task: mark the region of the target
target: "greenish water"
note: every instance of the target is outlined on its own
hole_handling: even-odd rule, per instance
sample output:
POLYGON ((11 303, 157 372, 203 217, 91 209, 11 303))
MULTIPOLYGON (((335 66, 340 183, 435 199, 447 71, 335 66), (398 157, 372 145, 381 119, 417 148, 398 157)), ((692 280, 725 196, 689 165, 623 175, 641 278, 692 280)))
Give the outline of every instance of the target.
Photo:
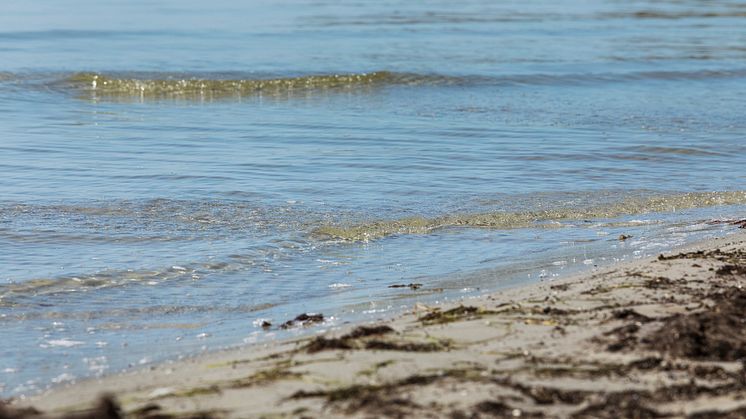
POLYGON ((261 329, 264 318, 277 325, 303 312, 323 312, 328 320, 321 328, 393 315, 414 303, 449 300, 555 278, 603 264, 657 254, 676 245, 735 231, 719 221, 743 217, 746 209, 746 119, 746 3, 737 1, 685 2, 675 1, 455 2, 194 1, 9 1, 0 6, 0 267, 0 395, 32 394, 53 385, 219 348, 304 333, 261 329), (388 286, 423 283, 418 291, 388 286))

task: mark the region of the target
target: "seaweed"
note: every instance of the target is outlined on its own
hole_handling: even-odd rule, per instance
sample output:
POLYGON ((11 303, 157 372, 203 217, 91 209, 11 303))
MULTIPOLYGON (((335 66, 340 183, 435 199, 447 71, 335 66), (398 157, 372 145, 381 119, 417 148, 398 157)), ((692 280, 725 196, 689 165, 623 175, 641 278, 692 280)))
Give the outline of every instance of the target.
POLYGON ((646 357, 630 362, 627 366, 627 370, 651 370, 660 366, 663 361, 660 357, 646 357))
POLYGON ((722 276, 727 275, 746 275, 746 266, 743 265, 727 264, 715 270, 716 275, 722 276))
POLYGON ((607 346, 607 350, 611 352, 616 352, 633 348, 637 345, 637 338, 636 334, 640 328, 639 324, 633 323, 632 323, 616 328, 604 333, 605 336, 613 336, 617 339, 607 346))
POLYGON ((665 319, 660 329, 645 338, 644 342, 647 347, 675 356, 699 360, 720 361, 736 361, 746 358, 746 320, 742 317, 746 309, 746 291, 738 288, 729 288, 723 293, 711 294, 707 296, 715 302, 715 306, 700 312, 685 314, 678 314, 665 319))
POLYGON ((372 340, 365 343, 365 348, 371 350, 386 350, 412 352, 436 352, 446 349, 451 345, 446 341, 428 342, 424 343, 416 342, 406 342, 402 343, 378 340, 372 340))
POLYGON ((304 347, 308 353, 314 353, 325 350, 342 349, 340 350, 360 349, 368 345, 357 341, 363 338, 388 334, 394 332, 394 329, 386 325, 381 325, 377 326, 361 326, 354 329, 353 331, 338 338, 328 338, 321 336, 315 338, 304 347))
POLYGON ((571 416, 575 419, 583 419, 587 418, 600 419, 615 419, 619 418, 642 419, 650 419, 664 417, 664 415, 653 409, 645 405, 646 399, 650 397, 646 392, 627 391, 626 392, 612 393, 605 396, 602 402, 592 404, 571 416))
POLYGON ((212 419, 223 416, 225 412, 217 411, 200 411, 181 414, 173 414, 162 411, 162 406, 152 403, 129 412, 125 415, 127 418, 140 419, 212 419))
POLYGON ((671 255, 667 256, 660 253, 657 259, 660 261, 664 261, 680 259, 703 259, 707 257, 708 253, 701 251, 697 251, 685 253, 679 253, 675 255, 671 255))
POLYGON ((305 346, 305 350, 309 353, 314 353, 326 350, 345 350, 356 349, 357 345, 353 342, 347 339, 337 338, 326 338, 322 336, 318 336, 312 340, 305 346))
POLYGON ((190 388, 179 392, 174 393, 170 393, 160 397, 156 397, 155 399, 161 398, 172 397, 176 397, 189 398, 197 396, 213 394, 220 394, 221 390, 219 386, 215 385, 209 385, 207 386, 190 388))
POLYGON ((447 341, 427 342, 412 342, 403 341, 399 342, 387 340, 375 339, 364 339, 376 336, 380 336, 394 332, 394 329, 385 325, 380 326, 362 326, 355 329, 351 332, 338 338, 328 338, 321 336, 316 337, 305 346, 305 350, 309 353, 314 353, 326 350, 352 350, 357 349, 380 350, 402 351, 413 352, 431 352, 443 350, 451 346, 447 341))
MULTIPOLYGON (((571 376, 576 377, 591 378, 617 376, 625 377, 635 371, 645 371, 657 369, 663 365, 663 358, 651 356, 638 359, 625 363, 616 363, 598 362, 569 359, 532 358, 530 362, 544 365, 531 365, 516 369, 511 369, 511 373, 526 371, 535 377, 541 378, 545 377, 554 378, 571 376)), ((727 379, 732 377, 720 367, 704 367, 700 370, 694 370, 688 365, 675 365, 665 364, 671 369, 683 369, 699 377, 716 377, 720 379, 727 379)))
POLYGON ((125 418, 140 419, 215 419, 225 415, 226 411, 198 411, 181 414, 175 414, 164 412, 159 404, 149 403, 143 406, 125 413, 115 398, 109 394, 104 394, 97 400, 95 405, 89 409, 55 415, 45 414, 33 408, 16 408, 6 407, 0 402, 0 419, 121 419, 125 418))
MULTIPOLYGON (((60 416, 56 416, 56 419, 122 419, 123 415, 121 409, 113 396, 106 394, 100 397, 94 407, 90 409, 67 413, 60 416)), ((47 419, 51 417, 34 408, 16 408, 8 406, 4 406, 4 403, 0 403, 0 418, 5 419, 47 419)))
POLYGON ((642 286, 649 289, 658 289, 669 288, 675 285, 675 281, 669 278, 661 276, 657 276, 659 277, 652 278, 645 281, 642 286))
POLYGON ((392 359, 384 361, 382 361, 375 364, 371 367, 365 370, 359 372, 358 375, 366 376, 370 376, 376 374, 379 370, 395 363, 396 361, 392 359))
POLYGON ((668 256, 661 254, 657 257, 659 261, 664 261, 680 259, 711 259, 736 264, 740 264, 746 262, 746 252, 742 250, 738 249, 726 251, 719 249, 705 251, 703 250, 677 254, 668 256))
POLYGON ((474 410, 478 412, 495 416, 508 416, 512 415, 513 409, 509 406, 502 402, 496 401, 486 400, 479 403, 474 406, 474 410))
POLYGON ((460 305, 460 306, 444 311, 437 309, 417 319, 425 325, 442 324, 448 323, 464 319, 474 319, 479 318, 483 315, 488 314, 497 314, 497 312, 472 306, 466 306, 460 305))
POLYGON ((632 309, 628 308, 627 309, 617 310, 613 311, 611 315, 612 319, 628 320, 632 320, 636 322, 644 323, 652 320, 650 317, 643 315, 632 309))
POLYGON ((638 288, 642 286, 637 283, 631 282, 627 282, 619 284, 606 286, 602 285, 597 286, 591 289, 581 292, 582 295, 590 295, 594 296, 599 294, 608 293, 617 289, 634 288, 638 288))
POLYGON ((594 393, 589 391, 575 390, 568 390, 538 385, 527 385, 514 382, 507 378, 496 378, 492 381, 499 385, 511 388, 531 398, 535 403, 540 405, 560 403, 574 405, 580 404, 589 396, 594 393))
POLYGON ((697 412, 692 414, 687 417, 687 419, 741 419, 746 417, 746 407, 741 407, 728 411, 710 410, 697 412))
MULTIPOLYGON (((480 402, 473 406, 473 411, 480 414, 491 417, 497 417, 501 418, 516 417, 532 419, 536 419, 545 418, 544 414, 536 412, 529 412, 514 408, 501 401, 483 400, 485 401, 480 402)), ((464 415, 465 418, 470 417, 464 415)))
POLYGON ((185 414, 172 414, 164 412, 159 405, 152 403, 126 413, 122 410, 119 404, 113 396, 109 394, 104 394, 97 401, 94 407, 89 409, 66 413, 59 415, 47 415, 33 408, 17 408, 7 407, 0 403, 0 418, 6 419, 122 419, 126 417, 136 419, 212 419, 221 416, 221 412, 192 412, 185 414))
POLYGON ((746 219, 742 219, 736 220, 731 219, 729 220, 713 220, 706 223, 710 225, 725 224, 736 226, 739 228, 746 228, 746 219))
POLYGON ((32 418, 37 417, 41 415, 40 411, 32 407, 16 408, 9 406, 10 401, 6 401, 0 400, 0 419, 17 419, 32 418))
POLYGON ((413 290, 416 290, 422 287, 422 283, 410 283, 408 284, 397 284, 389 285, 388 288, 409 288, 413 290))
POLYGON ((292 327, 301 326, 308 326, 317 323, 323 322, 324 318, 323 314, 314 314, 302 313, 294 318, 293 320, 289 320, 284 323, 279 327, 282 329, 288 329, 292 327))
MULTIPOLYGON (((345 402, 357 407, 363 407, 370 404, 371 401, 381 400, 390 396, 395 397, 392 399, 387 399, 387 401, 400 400, 401 389, 413 386, 422 386, 429 385, 437 381, 449 378, 463 379, 467 377, 471 377, 470 371, 462 370, 448 370, 433 374, 429 374, 423 375, 417 374, 387 383, 381 384, 353 384, 348 386, 325 390, 308 391, 300 390, 288 397, 292 400, 311 398, 323 398, 330 403, 334 403, 345 402)), ((413 403, 407 400, 406 404, 413 403)))
POLYGON ((571 286, 571 284, 567 283, 562 283, 560 284, 555 284, 550 286, 550 289, 560 291, 567 291, 571 286))
POLYGON ((243 388, 258 385, 262 385, 281 380, 288 380, 302 378, 303 374, 297 372, 289 371, 288 368, 289 364, 285 363, 283 365, 279 365, 269 369, 257 371, 257 372, 247 377, 233 381, 230 385, 231 388, 243 388))
POLYGON ((325 391, 309 391, 300 390, 289 397, 290 399, 323 398, 329 403, 345 403, 347 408, 343 409, 348 413, 356 412, 362 409, 375 412, 378 416, 399 417, 404 417, 405 410, 421 407, 415 403, 399 396, 395 391, 401 387, 416 385, 426 385, 438 379, 438 376, 413 376, 393 383, 381 385, 363 385, 357 384, 325 391))
POLYGON ((394 329, 389 326, 385 325, 380 325, 376 326, 360 326, 356 328, 348 334, 342 336, 343 339, 356 339, 364 337, 375 336, 386 334, 394 332, 394 329))
POLYGON ((156 417, 161 414, 161 406, 155 403, 149 403, 145 405, 129 412, 128 413, 129 415, 134 416, 138 418, 149 418, 156 417))

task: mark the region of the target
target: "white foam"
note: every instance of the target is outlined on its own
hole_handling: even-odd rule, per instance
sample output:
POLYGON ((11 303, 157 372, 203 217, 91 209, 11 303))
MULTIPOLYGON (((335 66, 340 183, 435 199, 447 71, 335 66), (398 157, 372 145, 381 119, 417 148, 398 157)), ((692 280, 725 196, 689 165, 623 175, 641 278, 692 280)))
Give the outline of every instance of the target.
POLYGON ((62 339, 51 340, 47 341, 47 345, 54 347, 72 347, 82 345, 86 342, 73 340, 65 338, 64 338, 62 339))

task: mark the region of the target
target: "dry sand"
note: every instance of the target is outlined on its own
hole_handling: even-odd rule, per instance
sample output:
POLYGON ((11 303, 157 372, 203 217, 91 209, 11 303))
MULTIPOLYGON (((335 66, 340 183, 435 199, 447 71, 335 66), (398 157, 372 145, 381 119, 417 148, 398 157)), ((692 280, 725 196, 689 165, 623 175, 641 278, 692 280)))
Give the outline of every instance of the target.
POLYGON ((615 265, 602 270, 464 301, 461 306, 415 307, 412 312, 384 322, 332 331, 323 335, 261 346, 257 345, 61 387, 36 397, 0 404, 0 417, 157 418, 288 417, 402 417, 653 418, 657 417, 726 418, 746 417, 746 318, 746 234, 740 233, 650 259, 615 265), (100 398, 105 391, 114 398, 100 398))

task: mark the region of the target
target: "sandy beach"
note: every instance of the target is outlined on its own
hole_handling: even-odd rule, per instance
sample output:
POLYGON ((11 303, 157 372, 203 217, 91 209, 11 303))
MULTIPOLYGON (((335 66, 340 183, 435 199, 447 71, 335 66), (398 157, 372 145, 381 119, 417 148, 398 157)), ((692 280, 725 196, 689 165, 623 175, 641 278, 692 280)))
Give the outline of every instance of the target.
MULTIPOLYGON (((316 336, 265 345, 256 345, 59 387, 42 395, 0 403, 0 417, 55 418, 131 417, 136 418, 363 417, 401 417, 652 418, 656 417, 733 418, 746 416, 746 378, 743 360, 746 355, 746 329, 743 318, 746 302, 746 234, 740 232, 648 259, 619 264, 580 275, 441 306, 415 305, 409 313, 383 322, 333 329, 316 336)), ((289 327, 310 327, 316 318, 300 318, 289 327)))

